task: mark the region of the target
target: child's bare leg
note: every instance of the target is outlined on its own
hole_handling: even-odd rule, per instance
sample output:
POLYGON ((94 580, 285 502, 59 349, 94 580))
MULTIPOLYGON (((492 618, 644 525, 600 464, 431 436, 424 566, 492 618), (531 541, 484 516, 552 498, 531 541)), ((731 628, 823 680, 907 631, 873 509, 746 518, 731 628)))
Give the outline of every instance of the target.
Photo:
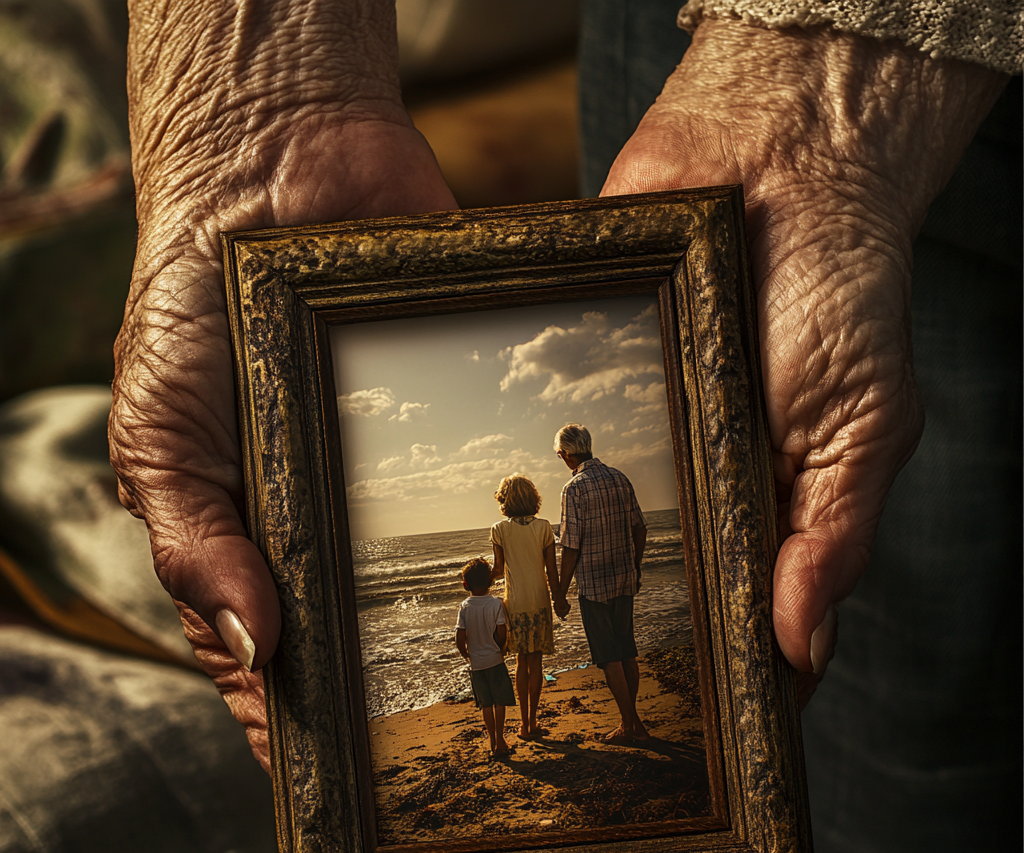
POLYGON ((519 653, 516 660, 516 689, 522 725, 518 737, 525 740, 529 737, 531 732, 530 715, 530 654, 519 653))
POLYGON ((504 705, 495 705, 493 708, 493 717, 495 729, 495 736, 493 740, 492 753, 496 756, 504 755, 509 753, 508 745, 504 738, 504 726, 506 710, 504 705))
POLYGON ((542 652, 538 651, 529 654, 529 730, 532 736, 541 733, 537 724, 537 715, 543 680, 542 652))
MULTIPOLYGON (((497 743, 497 734, 498 730, 496 727, 495 710, 493 706, 484 706, 482 709, 484 724, 490 739, 490 749, 492 753, 495 751, 497 743)), ((502 723, 502 727, 504 723, 504 707, 501 707, 502 723)))

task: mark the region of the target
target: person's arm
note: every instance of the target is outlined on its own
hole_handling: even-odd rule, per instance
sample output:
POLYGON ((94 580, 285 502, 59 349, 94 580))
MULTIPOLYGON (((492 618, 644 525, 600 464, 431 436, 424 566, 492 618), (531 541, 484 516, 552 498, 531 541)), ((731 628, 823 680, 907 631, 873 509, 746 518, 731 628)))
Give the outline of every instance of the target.
POLYGON ((493 633, 494 640, 503 654, 507 653, 507 647, 508 633, 506 624, 502 623, 497 624, 493 633))
POLYGON ((642 565, 642 561, 646 543, 647 535, 647 528, 645 523, 639 522, 633 526, 631 533, 633 545, 635 570, 637 581, 637 590, 639 591, 641 583, 642 565))
POLYGON ((492 541, 492 546, 494 561, 490 576, 492 581, 496 581, 504 576, 505 560, 503 547, 492 541))
POLYGON ((579 554, 579 550, 562 546, 561 551, 560 578, 559 587, 562 597, 566 596, 575 573, 578 558, 579 554))
POLYGON ((350 0, 320 5, 297 0, 254 0, 242 3, 190 0, 167 4, 130 0, 128 75, 129 116, 139 229, 135 264, 122 327, 116 343, 110 443, 122 504, 148 523, 157 575, 178 605, 187 638, 236 717, 246 724, 256 757, 269 769, 261 669, 275 651, 280 621, 276 591, 263 558, 247 536, 241 514, 244 498, 219 236, 224 231, 436 210, 455 206, 431 152, 403 109, 398 86, 394 4, 383 0, 350 0))
POLYGON ((544 548, 543 558, 550 594, 552 598, 555 614, 563 620, 570 610, 565 594, 562 590, 556 562, 555 544, 553 540, 544 548))
POLYGON ((464 628, 457 628, 455 636, 455 642, 458 650, 463 659, 469 660, 469 655, 467 641, 467 630, 464 628))
POLYGON ((849 594, 866 566, 885 497, 899 469, 912 455, 922 430, 923 416, 911 364, 909 295, 912 243, 931 201, 949 178, 970 138, 1006 82, 1006 76, 963 62, 936 59, 892 41, 877 41, 824 28, 769 30, 726 19, 706 19, 697 30, 690 48, 614 164, 601 194, 608 195, 737 183, 744 185, 749 256, 757 291, 761 354, 783 540, 774 576, 774 628, 782 651, 802 676, 801 695, 806 702, 827 665, 835 640, 836 604, 849 594))

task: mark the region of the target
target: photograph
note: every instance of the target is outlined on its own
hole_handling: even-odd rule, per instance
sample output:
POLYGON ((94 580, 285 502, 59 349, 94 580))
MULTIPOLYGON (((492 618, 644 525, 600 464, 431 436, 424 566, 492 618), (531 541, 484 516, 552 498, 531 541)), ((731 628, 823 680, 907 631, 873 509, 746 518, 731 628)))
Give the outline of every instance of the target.
POLYGON ((459 841, 517 835, 617 827, 631 837, 655 835, 664 824, 712 815, 707 758, 666 386, 664 354, 656 295, 649 294, 330 326, 330 334, 369 743, 376 834, 379 846, 459 841))
POLYGON ((228 235, 224 241, 250 534, 268 561, 281 605, 281 640, 264 673, 279 845, 283 852, 476 853, 492 849, 679 852, 810 850, 810 833, 794 674, 772 637, 771 571, 777 547, 772 468, 761 386, 755 296, 746 273, 740 186, 453 212, 228 235))

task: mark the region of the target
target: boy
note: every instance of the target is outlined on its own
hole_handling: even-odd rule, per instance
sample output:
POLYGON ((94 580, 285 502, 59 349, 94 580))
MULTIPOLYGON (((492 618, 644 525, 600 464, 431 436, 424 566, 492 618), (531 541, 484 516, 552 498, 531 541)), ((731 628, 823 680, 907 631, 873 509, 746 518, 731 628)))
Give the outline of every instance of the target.
POLYGON ((503 602, 488 594, 491 583, 491 567, 484 559, 476 558, 465 565, 462 570, 463 586, 472 593, 460 606, 455 639, 458 651, 471 665, 471 685, 477 707, 482 709, 483 720, 490 739, 491 755, 497 757, 508 755, 509 749, 504 737, 505 707, 516 703, 511 680, 504 662, 504 653, 507 641, 507 627, 503 602))

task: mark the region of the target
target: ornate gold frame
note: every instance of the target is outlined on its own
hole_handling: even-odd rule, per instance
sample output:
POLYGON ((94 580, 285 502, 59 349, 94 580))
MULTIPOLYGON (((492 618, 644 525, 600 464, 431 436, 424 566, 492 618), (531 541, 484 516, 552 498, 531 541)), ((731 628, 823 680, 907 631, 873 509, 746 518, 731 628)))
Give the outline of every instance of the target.
POLYGON ((794 674, 777 649, 771 631, 771 573, 777 546, 773 484, 761 387, 754 297, 747 272, 741 188, 727 187, 228 234, 223 239, 251 536, 265 555, 279 587, 283 623, 280 646, 265 672, 280 850, 288 852, 482 849, 483 842, 377 848, 339 433, 328 332, 330 324, 508 307, 646 292, 659 294, 675 459, 701 688, 713 817, 659 825, 657 837, 638 838, 612 829, 516 837, 517 847, 601 851, 811 851, 811 840, 794 674))

